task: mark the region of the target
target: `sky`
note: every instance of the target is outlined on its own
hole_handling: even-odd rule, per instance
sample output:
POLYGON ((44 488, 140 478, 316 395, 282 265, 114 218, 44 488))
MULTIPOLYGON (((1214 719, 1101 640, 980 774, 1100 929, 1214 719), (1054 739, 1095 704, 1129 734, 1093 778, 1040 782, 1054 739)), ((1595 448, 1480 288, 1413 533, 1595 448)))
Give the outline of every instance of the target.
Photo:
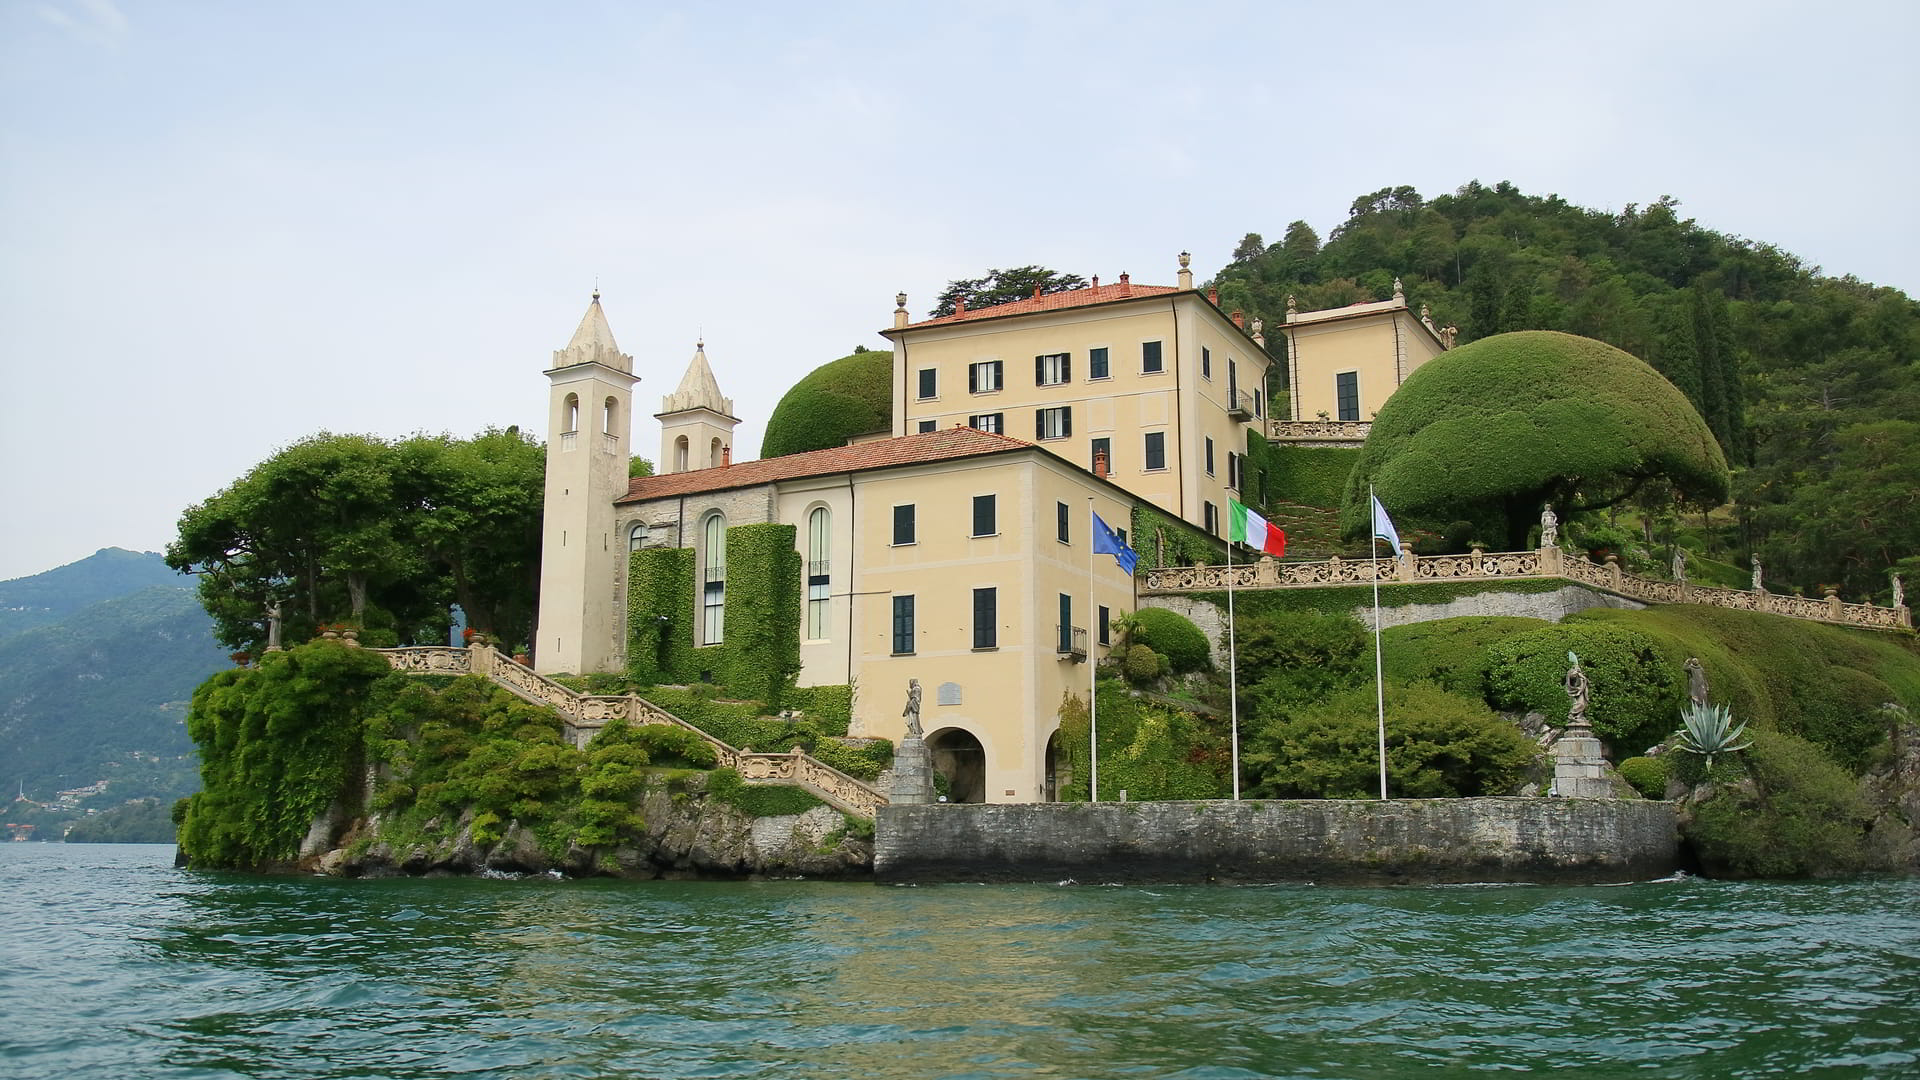
POLYGON ((1296 218, 1327 235, 1359 194, 1407 183, 1432 198, 1479 179, 1609 212, 1671 195, 1702 226, 1774 244, 1833 274, 1919 290, 1920 212, 1910 190, 1920 169, 1919 5, 1902 2, 1476 3, 808 3, 143 3, 132 0, 0 0, 0 456, 0 580, 35 574, 109 546, 162 551, 182 514, 288 443, 322 430, 394 437, 519 425, 542 436, 552 351, 565 346, 597 284, 617 343, 636 360, 636 450, 657 458, 659 399, 675 388, 699 339, 740 419, 734 458, 757 457, 766 416, 795 380, 859 345, 881 349, 898 291, 918 319, 948 281, 1019 264, 1172 285, 1184 249, 1204 282, 1248 231, 1276 240, 1296 218))

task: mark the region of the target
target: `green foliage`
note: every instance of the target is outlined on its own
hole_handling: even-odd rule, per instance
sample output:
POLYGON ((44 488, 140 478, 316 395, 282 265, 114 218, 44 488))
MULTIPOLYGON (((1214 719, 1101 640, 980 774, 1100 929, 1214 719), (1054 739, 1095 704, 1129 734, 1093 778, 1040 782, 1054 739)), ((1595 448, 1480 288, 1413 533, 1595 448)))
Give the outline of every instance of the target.
POLYGON ((696 652, 693 642, 695 552, 690 548, 647 548, 629 554, 628 595, 628 674, 640 685, 691 680, 696 652))
POLYGON ((111 809, 76 822, 63 838, 70 843, 146 843, 161 844, 175 842, 177 822, 172 821, 168 801, 157 798, 132 800, 111 809))
MULTIPOLYGON (((1398 798, 1458 797, 1505 794, 1519 783, 1539 749, 1514 725, 1501 719, 1479 701, 1446 692, 1427 683, 1387 688, 1388 794, 1398 798)), ((1242 758, 1253 780, 1251 791, 1258 798, 1365 798, 1378 796, 1378 720, 1375 692, 1364 686, 1295 709, 1261 714, 1245 743, 1242 758)))
POLYGON ((1621 778, 1647 799, 1660 800, 1665 798, 1665 792, 1671 773, 1668 763, 1665 758, 1636 756, 1621 761, 1618 766, 1618 772, 1621 778))
POLYGON ((1517 635, 1492 645, 1488 673, 1489 699, 1495 707, 1539 711, 1553 724, 1564 724, 1572 706, 1563 684, 1569 666, 1566 654, 1576 652, 1591 681, 1591 705, 1588 716, 1596 734, 1618 747, 1632 749, 1653 745, 1668 733, 1684 697, 1684 680, 1679 670, 1666 659, 1650 637, 1626 628, 1568 621, 1517 635))
POLYGON ((929 318, 937 318, 954 313, 959 300, 964 299, 970 311, 1031 298, 1035 293, 1046 294, 1082 288, 1087 285, 1085 279, 1076 274, 1058 272, 1036 265, 1027 265, 1019 267, 989 270, 983 278, 952 280, 939 296, 929 318))
POLYGON ((768 752, 786 752, 797 746, 824 763, 865 781, 875 780, 892 761, 892 745, 884 740, 868 740, 854 746, 835 737, 846 729, 844 724, 830 723, 827 731, 810 713, 797 721, 762 715, 758 703, 743 701, 720 701, 698 691, 658 687, 647 692, 649 700, 719 740, 739 748, 768 752))
POLYGON ((1710 770, 1715 757, 1744 749, 1751 744, 1741 739, 1746 725, 1734 723, 1730 712, 1725 705, 1690 703, 1681 712, 1683 727, 1675 746, 1676 750, 1702 755, 1706 767, 1710 770))
POLYGON ((1268 614, 1239 614, 1236 620, 1238 684, 1243 702, 1257 712, 1274 713, 1310 705, 1370 679, 1372 645, 1368 631, 1350 616, 1296 611, 1281 611, 1268 614))
POLYGON ((870 783, 879 779, 881 773, 892 764, 894 749, 891 741, 880 739, 845 741, 832 737, 816 738, 808 752, 819 761, 853 777, 870 783))
POLYGON ((796 786, 780 784, 748 785, 733 769, 718 769, 709 774, 706 791, 710 797, 734 806, 755 818, 802 814, 825 803, 809 792, 796 786))
POLYGON ((1392 683, 1431 682, 1448 691, 1469 698, 1484 698, 1488 692, 1487 673, 1492 661, 1488 649, 1507 638, 1551 625, 1542 619, 1500 616, 1478 616, 1447 619, 1388 628, 1382 632, 1382 656, 1384 675, 1392 683))
POLYGON ((1127 646, 1123 661, 1123 672, 1129 682, 1136 685, 1144 684, 1160 677, 1168 668, 1167 658, 1156 652, 1150 646, 1140 643, 1127 646))
POLYGON ((339 621, 388 630, 401 642, 445 642, 450 604, 460 603, 472 625, 488 628, 513 645, 529 640, 539 557, 544 451, 512 428, 486 431, 469 440, 420 435, 397 443, 360 435, 315 434, 281 450, 226 488, 185 511, 165 557, 169 566, 201 574, 200 595, 221 642, 232 649, 260 653, 267 637, 266 603, 281 602, 286 642, 304 641, 323 624, 339 621))
POLYGON ((648 724, 634 725, 624 720, 615 720, 608 723, 597 732, 587 747, 590 760, 600 760, 596 755, 605 755, 637 767, 649 764, 682 768, 711 769, 717 762, 717 752, 712 745, 693 731, 673 724, 648 724), (615 747, 632 747, 632 752, 615 753, 615 747))
POLYGON ((1871 816, 1852 777, 1807 741, 1783 733, 1760 730, 1741 759, 1752 784, 1722 783, 1711 797, 1692 807, 1682 831, 1708 873, 1715 876, 1820 877, 1857 872, 1867 867, 1868 854, 1862 839, 1871 816))
POLYGON ((397 678, 380 655, 340 643, 319 641, 264 656, 259 667, 216 673, 195 692, 186 725, 201 754, 203 790, 191 798, 178 838, 183 854, 196 866, 243 868, 290 860, 314 819, 336 798, 349 791, 360 770, 363 710, 376 684, 397 678))
POLYGON ((628 675, 635 683, 696 682, 704 671, 731 693, 755 698, 774 708, 783 705, 800 670, 801 560, 794 548, 794 526, 769 523, 737 526, 727 529, 727 575, 724 641, 718 645, 694 646, 694 552, 690 549, 644 549, 629 555, 628 675))
POLYGON ((1221 542, 1182 520, 1167 516, 1143 502, 1135 506, 1131 515, 1132 530, 1126 542, 1140 555, 1135 573, 1142 576, 1151 568, 1215 564, 1223 558, 1224 549, 1221 542))
POLYGON ((1163 608, 1143 607, 1133 614, 1138 625, 1134 632, 1134 640, 1165 656, 1175 674, 1205 670, 1211 667, 1210 645, 1205 634, 1190 620, 1175 612, 1163 608))
POLYGON ((892 352, 887 350, 857 351, 814 370, 785 393, 768 419, 759 456, 766 458, 842 446, 850 437, 890 429, 892 412, 892 352))
POLYGON ((1338 447, 1306 447, 1271 443, 1254 432, 1249 433, 1250 460, 1256 484, 1264 473, 1265 485, 1257 493, 1269 521, 1286 531, 1288 556, 1323 556, 1335 554, 1364 554, 1341 542, 1338 515, 1348 476, 1361 451, 1338 447))
MULTIPOLYGON (((1124 789, 1132 801, 1221 798, 1231 792, 1231 751, 1225 732, 1207 719, 1162 705, 1147 704, 1134 697, 1117 680, 1101 679, 1097 684, 1099 707, 1099 779, 1101 800, 1117 800, 1124 789)), ((1062 700, 1058 744, 1069 765, 1070 779, 1057 793, 1062 801, 1087 801, 1092 761, 1089 755, 1091 716, 1084 698, 1069 694, 1062 700)))
POLYGON ((1532 331, 1499 335, 1443 354, 1419 368, 1381 408, 1347 484, 1342 521, 1348 537, 1365 536, 1369 526, 1365 496, 1370 483, 1403 532, 1419 527, 1441 533, 1452 520, 1467 519, 1485 536, 1504 537, 1507 551, 1521 549, 1546 500, 1567 512, 1607 506, 1656 481, 1695 501, 1711 504, 1725 500, 1730 483, 1727 461, 1711 432, 1683 395, 1643 361, 1602 342, 1561 333, 1532 331))

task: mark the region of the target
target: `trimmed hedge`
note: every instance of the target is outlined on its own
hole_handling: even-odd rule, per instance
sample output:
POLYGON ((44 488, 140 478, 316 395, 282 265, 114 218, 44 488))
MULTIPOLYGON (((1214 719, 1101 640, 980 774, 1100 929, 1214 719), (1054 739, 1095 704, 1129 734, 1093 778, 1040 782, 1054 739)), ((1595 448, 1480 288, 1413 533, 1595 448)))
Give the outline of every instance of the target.
POLYGON ((1151 568, 1217 564, 1225 558, 1223 542, 1208 536, 1190 524, 1162 513, 1143 503, 1135 505, 1131 515, 1132 531, 1127 542, 1139 555, 1135 575, 1143 575, 1151 568))
POLYGON ((1154 651, 1167 657, 1173 673, 1183 673, 1205 670, 1211 667, 1211 649, 1207 637, 1194 623, 1178 613, 1163 608, 1143 607, 1133 615, 1139 624, 1135 632, 1136 643, 1147 645, 1154 651))
POLYGON ((817 368, 788 390, 769 416, 759 456, 766 458, 842 446, 853 436, 891 429, 893 354, 890 350, 859 351, 817 368))
POLYGON ((1551 626, 1546 620, 1522 617, 1480 616, 1448 619, 1389 628, 1382 632, 1382 657, 1385 676, 1394 683, 1431 682, 1452 693, 1482 699, 1488 694, 1487 673, 1493 662, 1488 649, 1510 637, 1551 626))
POLYGON ((1625 627, 1568 621, 1520 634, 1490 646, 1487 677, 1489 701, 1497 708, 1541 711, 1553 725, 1565 724, 1571 704, 1562 682, 1569 668, 1568 651, 1577 653, 1592 683, 1589 719, 1595 733, 1621 751, 1632 752, 1655 744, 1676 727, 1676 718, 1685 700, 1683 672, 1668 661, 1650 637, 1625 627))

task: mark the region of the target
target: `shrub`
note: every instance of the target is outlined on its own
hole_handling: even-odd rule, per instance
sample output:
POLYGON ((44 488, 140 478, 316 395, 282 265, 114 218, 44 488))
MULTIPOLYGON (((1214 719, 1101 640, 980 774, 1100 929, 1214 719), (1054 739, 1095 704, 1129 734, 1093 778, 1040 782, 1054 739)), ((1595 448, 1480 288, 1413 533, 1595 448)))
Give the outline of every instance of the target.
POLYGON ((766 458, 841 446, 852 436, 886 429, 890 422, 892 403, 892 351, 876 350, 853 353, 815 369, 787 391, 767 419, 760 456, 766 458))
POLYGON ((1452 693, 1471 698, 1485 698, 1487 691, 1487 673, 1492 661, 1490 647, 1509 638, 1552 625, 1541 619, 1505 616, 1472 616, 1425 622, 1389 628, 1382 632, 1383 667, 1386 678, 1393 683, 1431 682, 1452 693))
POLYGON ((1786 733, 1759 731, 1751 748, 1738 759, 1752 784, 1722 784, 1710 798, 1690 808, 1682 833, 1693 847, 1705 872, 1717 876, 1756 877, 1824 877, 1866 869, 1867 855, 1863 837, 1870 814, 1852 777, 1807 741, 1786 733))
POLYGON ((1242 695, 1254 709, 1272 712, 1320 701, 1360 683, 1369 675, 1372 646, 1368 631, 1349 615, 1325 615, 1309 611, 1281 611, 1263 615, 1241 615, 1236 621, 1238 679, 1242 695))
POLYGON ((1138 623, 1134 634, 1136 642, 1148 645, 1155 651, 1166 656, 1173 672, 1180 673, 1205 670, 1211 667, 1210 646, 1206 636, 1194 623, 1178 613, 1165 609, 1148 607, 1137 610, 1132 618, 1138 623))
MULTIPOLYGON (((1506 793, 1521 781, 1540 751, 1517 727, 1492 713, 1482 702, 1450 694, 1428 683, 1387 690, 1387 743, 1389 794, 1402 798, 1472 796, 1506 793)), ((1372 688, 1355 688, 1326 702, 1264 719, 1248 741, 1242 759, 1254 777, 1253 790, 1260 798, 1364 798, 1378 795, 1377 712, 1372 688)))
POLYGON ((721 768, 709 774, 707 792, 710 797, 734 806, 755 818, 799 814, 826 803, 802 788, 785 784, 747 785, 735 769, 721 768))
POLYGON ((1671 773, 1667 761, 1663 758, 1636 756, 1621 761, 1617 769, 1621 778, 1645 798, 1657 800, 1665 798, 1665 792, 1671 773))
POLYGON ((1571 705, 1563 685, 1570 651, 1578 654, 1592 684, 1589 720, 1596 734, 1619 747, 1635 749, 1651 745, 1671 731, 1673 718, 1684 700, 1684 678, 1646 635, 1621 627, 1565 622, 1513 637, 1490 647, 1489 700, 1497 708, 1538 710, 1552 723, 1565 723, 1571 705))
POLYGON ((1160 676, 1167 665, 1167 658, 1156 652, 1146 644, 1136 643, 1127 648, 1124 660, 1124 672, 1128 681, 1137 685, 1149 682, 1160 676))

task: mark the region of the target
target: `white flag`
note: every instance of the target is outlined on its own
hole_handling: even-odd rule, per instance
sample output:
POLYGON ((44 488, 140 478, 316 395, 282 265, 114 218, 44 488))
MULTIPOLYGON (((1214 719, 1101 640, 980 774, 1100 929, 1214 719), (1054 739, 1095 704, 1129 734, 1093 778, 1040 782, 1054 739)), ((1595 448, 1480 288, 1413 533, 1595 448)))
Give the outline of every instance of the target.
POLYGON ((1396 559, 1400 556, 1401 544, 1397 531, 1377 496, 1371 496, 1373 537, 1378 540, 1383 540, 1389 543, 1393 555, 1396 559))

